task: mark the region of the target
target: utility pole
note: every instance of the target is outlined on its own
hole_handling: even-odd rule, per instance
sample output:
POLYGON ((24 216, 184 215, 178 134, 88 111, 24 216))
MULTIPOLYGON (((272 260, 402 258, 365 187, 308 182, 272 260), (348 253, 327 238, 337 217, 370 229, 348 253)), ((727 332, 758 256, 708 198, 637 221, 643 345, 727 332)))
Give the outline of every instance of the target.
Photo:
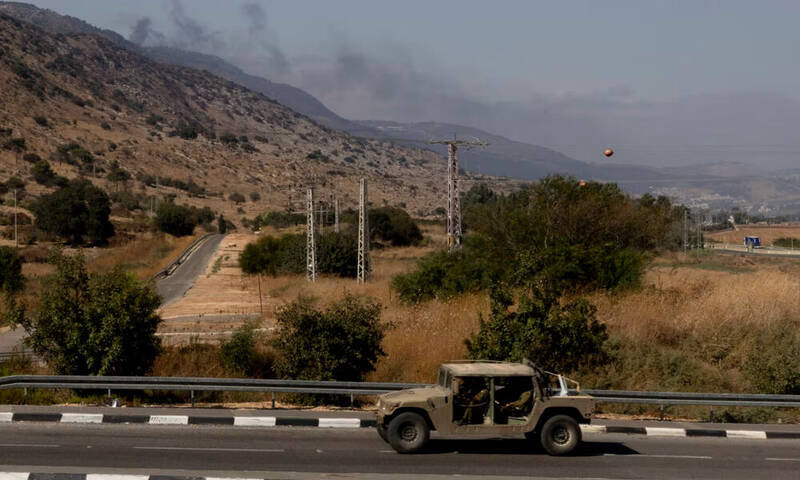
POLYGON ((444 144, 448 146, 448 209, 447 230, 448 248, 451 253, 461 247, 462 236, 460 204, 460 197, 458 185, 458 146, 463 145, 468 147, 479 146, 486 146, 489 144, 478 140, 470 142, 454 140, 432 140, 427 143, 432 144, 444 144))
POLYGON ((336 233, 339 233, 339 202, 338 198, 334 200, 334 228, 336 233))
POLYGON ((315 246, 314 229, 315 231, 313 193, 313 189, 309 188, 307 191, 307 280, 313 282, 316 280, 316 269, 315 246))
POLYGON ((683 236, 683 249, 684 253, 686 253, 688 244, 688 209, 684 209, 684 213, 683 236))
POLYGON ((359 203, 359 218, 358 249, 357 283, 365 283, 369 278, 371 267, 369 248, 369 233, 368 216, 367 193, 367 183, 365 178, 361 178, 360 182, 359 203))

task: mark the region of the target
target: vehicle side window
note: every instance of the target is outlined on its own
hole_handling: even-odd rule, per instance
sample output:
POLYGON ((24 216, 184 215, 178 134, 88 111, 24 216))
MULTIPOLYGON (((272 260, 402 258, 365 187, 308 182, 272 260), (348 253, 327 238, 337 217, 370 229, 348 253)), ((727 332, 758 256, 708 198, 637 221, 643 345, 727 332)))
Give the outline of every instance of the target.
POLYGON ((454 381, 453 422, 459 425, 482 424, 487 422, 490 405, 490 383, 488 378, 478 377, 455 377, 454 381))
POLYGON ((511 376, 513 377, 496 377, 494 380, 494 424, 516 424, 525 423, 527 416, 531 413, 533 406, 535 394, 535 389, 531 377, 511 376))

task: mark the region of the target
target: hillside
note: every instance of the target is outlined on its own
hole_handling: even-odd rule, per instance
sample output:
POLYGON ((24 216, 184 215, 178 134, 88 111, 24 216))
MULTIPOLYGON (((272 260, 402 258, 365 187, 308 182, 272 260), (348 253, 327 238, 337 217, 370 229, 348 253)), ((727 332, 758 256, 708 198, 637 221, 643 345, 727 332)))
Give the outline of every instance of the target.
POLYGON ((29 193, 38 194, 46 189, 31 181, 31 153, 49 160, 56 173, 69 177, 81 175, 110 190, 124 188, 146 195, 176 195, 179 201, 212 207, 235 220, 270 207, 304 209, 305 189, 314 183, 320 199, 336 194, 346 208, 356 203, 358 178, 365 175, 369 180, 372 203, 404 204, 414 213, 426 214, 442 204, 446 192, 444 160, 433 152, 393 145, 387 141, 357 139, 327 128, 260 94, 204 71, 160 64, 100 36, 50 34, 0 13, 0 81, 4 86, 0 95, 0 180, 8 180, 17 164, 29 193), (126 185, 115 185, 104 179, 115 161, 133 177, 126 185), (262 199, 238 206, 226 199, 233 191, 247 196, 257 191, 262 199))
MULTIPOLYGON (((0 2, 0 13, 5 13, 19 20, 33 24, 50 33, 70 34, 77 33, 100 35, 127 49, 135 51, 158 62, 205 70, 215 75, 232 81, 264 95, 330 128, 352 132, 365 129, 357 123, 344 119, 329 109, 316 98, 303 90, 287 84, 276 82, 260 77, 248 74, 237 67, 216 56, 164 46, 146 47, 129 41, 114 31, 98 28, 80 19, 66 15, 61 15, 49 9, 42 9, 30 4, 18 2, 0 2)), ((359 132, 359 136, 373 136, 374 131, 359 132)))

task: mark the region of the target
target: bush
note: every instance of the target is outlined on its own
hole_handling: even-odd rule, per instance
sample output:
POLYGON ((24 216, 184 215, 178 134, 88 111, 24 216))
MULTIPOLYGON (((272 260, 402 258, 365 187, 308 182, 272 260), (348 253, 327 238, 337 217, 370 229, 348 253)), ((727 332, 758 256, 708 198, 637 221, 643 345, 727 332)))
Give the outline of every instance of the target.
POLYGON ((7 187, 11 190, 25 190, 26 183, 18 177, 12 175, 6 183, 7 187))
POLYGON ((123 190, 111 193, 110 198, 113 202, 122 206, 129 211, 137 210, 141 209, 141 205, 138 197, 134 194, 132 192, 123 190))
POLYGON ((260 193, 256 191, 254 191, 250 193, 250 198, 252 202, 256 202, 260 200, 261 198, 260 193))
POLYGON ((240 193, 236 192, 229 194, 229 200, 230 200, 236 203, 237 205, 245 202, 246 198, 240 193))
POLYGON ((324 310, 316 310, 309 300, 301 298, 283 308, 277 315, 277 331, 273 344, 280 355, 276 365, 278 374, 283 378, 317 380, 363 381, 365 374, 373 370, 379 357, 385 355, 380 345, 390 325, 380 321, 381 305, 368 299, 363 301, 352 295, 347 295, 343 300, 333 303, 324 310))
POLYGON ((256 325, 251 323, 247 323, 235 331, 230 340, 222 342, 220 349, 220 362, 227 373, 236 376, 244 376, 249 374, 253 369, 253 365, 256 356, 255 339, 255 331, 256 325))
POLYGON ((85 180, 73 180, 63 187, 48 195, 44 195, 32 205, 32 209, 36 216, 36 227, 41 231, 58 235, 73 244, 82 244, 84 235, 88 237, 90 242, 94 244, 103 244, 114 235, 114 227, 109 220, 110 210, 110 201, 108 195, 102 190, 85 180))
POLYGON ((52 169, 50 165, 46 160, 40 159, 31 167, 31 173, 35 181, 40 184, 46 186, 52 186, 56 185, 62 187, 66 186, 68 184, 68 180, 64 177, 58 176, 52 169))
POLYGON ((29 336, 26 342, 59 375, 145 375, 159 352, 160 342, 155 333, 161 320, 155 312, 160 304, 160 299, 151 286, 139 283, 134 276, 118 267, 105 274, 88 274, 83 256, 68 257, 59 253, 54 256, 55 273, 46 279, 41 297, 41 306, 34 317, 21 316, 22 324, 29 336))
POLYGON ((0 246, 0 290, 7 294, 12 294, 22 290, 24 283, 24 278, 22 274, 22 267, 23 259, 18 256, 14 248, 7 246, 0 246))
POLYGON ((155 222, 157 228, 161 231, 179 237, 193 234, 194 229, 198 223, 198 219, 194 211, 190 208, 186 206, 180 206, 170 202, 162 202, 157 209, 155 222))
POLYGON ((510 308, 513 304, 510 293, 501 288, 495 288, 491 295, 492 305, 489 321, 481 319, 479 332, 466 341, 468 356, 474 359, 504 360, 519 361, 529 358, 546 370, 557 372, 570 372, 592 363, 600 363, 603 359, 603 347, 608 337, 605 326, 596 321, 596 307, 584 299, 577 299, 561 305, 557 297, 539 293, 530 297, 522 297, 515 311, 510 308))
POLYGON ((338 275, 336 276, 355 278, 357 274, 358 250, 357 237, 351 233, 339 232, 330 232, 320 236, 319 235, 316 255, 317 265, 317 271, 320 273, 338 275))
POLYGON ((42 159, 40 156, 34 153, 27 153, 22 156, 23 160, 30 163, 35 163, 42 159))
POLYGON ((224 234, 227 233, 228 226, 227 222, 222 214, 220 214, 218 218, 217 225, 217 229, 220 234, 224 234))
POLYGON ((279 212, 272 211, 260 215, 253 220, 252 227, 255 231, 265 226, 272 226, 276 228, 284 228, 304 224, 306 221, 306 215, 301 213, 279 212))
POLYGON ((768 327, 758 334, 744 363, 744 372, 759 392, 770 394, 800 394, 800 336, 797 332, 797 325, 787 319, 768 327))
POLYGON ((381 207, 369 210, 369 219, 370 235, 373 239, 378 238, 395 246, 405 246, 418 244, 422 241, 423 237, 422 233, 417 225, 407 212, 399 208, 391 207, 381 207))
POLYGON ((774 246, 788 248, 800 248, 800 239, 792 237, 783 237, 776 239, 773 243, 774 246))
POLYGON ((444 251, 438 251, 428 255, 419 261, 415 270, 409 273, 397 275, 392 279, 391 286, 398 294, 402 301, 413 303, 439 298, 448 298, 466 292, 479 291, 489 287, 497 275, 492 272, 496 267, 480 259, 473 259, 462 250, 451 253, 444 251))
POLYGON ((228 132, 219 136, 219 140, 223 143, 227 145, 233 145, 237 144, 239 140, 238 140, 237 136, 229 132, 228 132))

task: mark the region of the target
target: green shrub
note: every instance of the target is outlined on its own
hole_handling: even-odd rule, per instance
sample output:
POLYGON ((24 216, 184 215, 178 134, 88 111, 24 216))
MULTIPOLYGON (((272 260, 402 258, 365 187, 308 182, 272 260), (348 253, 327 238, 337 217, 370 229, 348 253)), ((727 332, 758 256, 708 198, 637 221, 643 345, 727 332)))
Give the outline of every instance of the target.
POLYGON ((317 380, 363 381, 365 374, 373 370, 379 357, 385 355, 381 345, 384 335, 390 325, 381 321, 381 304, 367 299, 363 300, 348 294, 343 300, 331 304, 324 310, 316 310, 309 300, 301 298, 283 308, 277 315, 277 329, 273 344, 280 355, 276 365, 278 374, 283 378, 317 380))
POLYGON ((245 202, 246 198, 240 193, 236 192, 229 194, 229 200, 230 200, 236 203, 237 205, 245 202))
POLYGON ((155 222, 157 228, 161 231, 178 237, 183 236, 191 235, 199 222, 196 214, 191 207, 177 205, 171 202, 161 202, 157 209, 155 222))
POLYGON ((773 243, 774 246, 788 248, 800 248, 800 239, 792 237, 783 237, 776 239, 773 243))
POLYGON ((480 258, 473 258, 463 250, 450 253, 443 251, 437 251, 421 259, 414 271, 396 276, 392 279, 391 286, 398 294, 402 301, 414 303, 439 298, 448 298, 466 292, 480 291, 490 286, 493 280, 497 279, 496 267, 480 258))
POLYGON ((320 273, 338 275, 336 276, 355 278, 357 274, 358 251, 357 237, 351 233, 343 232, 329 232, 318 237, 318 242, 316 255, 317 265, 317 271, 320 273))
POLYGON ((256 191, 254 191, 250 193, 250 198, 252 202, 256 202, 260 200, 261 198, 260 193, 256 191))
POLYGON ((251 323, 247 323, 236 330, 229 340, 222 342, 220 349, 220 362, 227 373, 236 376, 247 376, 253 369, 253 365, 256 356, 255 339, 255 333, 256 325, 251 323))
POLYGON ((22 267, 23 259, 18 256, 14 248, 7 246, 0 246, 0 291, 4 292, 7 294, 12 294, 22 290, 24 283, 24 277, 22 274, 22 267))
POLYGON ((510 293, 497 287, 492 293, 491 315, 488 321, 481 319, 479 332, 466 341, 469 358, 477 359, 506 360, 519 361, 529 358, 546 370, 561 372, 572 371, 591 363, 598 363, 602 360, 604 344, 608 338, 605 326, 596 320, 596 307, 584 299, 576 299, 564 304, 559 303, 558 298, 541 293, 533 296, 523 296, 518 303, 516 310, 511 309, 513 304, 510 293))
POLYGON ((407 212, 399 208, 391 207, 381 207, 369 210, 369 218, 370 236, 374 239, 380 239, 394 246, 405 246, 418 244, 422 241, 423 237, 422 233, 417 225, 407 212))
POLYGON ((131 192, 126 190, 110 193, 110 198, 113 202, 123 206, 126 210, 130 211, 137 210, 141 209, 141 206, 139 197, 131 192))
POLYGON ((796 322, 787 319, 767 327, 757 335, 749 353, 745 359, 744 370, 749 379, 761 393, 774 394, 800 394, 800 338, 797 327, 796 322))
POLYGON ((92 244, 103 244, 114 235, 114 225, 109 221, 110 209, 110 199, 106 193, 86 180, 74 180, 49 195, 45 195, 32 205, 32 209, 36 216, 36 226, 39 230, 57 235, 65 239, 72 244, 81 244, 85 235, 92 244))
POLYGON ((255 231, 265 226, 272 226, 275 228, 284 228, 304 224, 306 221, 306 214, 285 212, 270 211, 260 215, 253 220, 252 227, 255 231))
POLYGON ((161 300, 150 285, 140 284, 133 275, 118 268, 103 274, 89 274, 82 255, 70 257, 59 253, 54 256, 55 273, 46 279, 41 297, 41 305, 33 318, 21 314, 22 324, 29 336, 26 341, 33 349, 59 375, 144 375, 148 372, 159 351, 160 341, 155 334, 161 319, 156 313, 161 300))

